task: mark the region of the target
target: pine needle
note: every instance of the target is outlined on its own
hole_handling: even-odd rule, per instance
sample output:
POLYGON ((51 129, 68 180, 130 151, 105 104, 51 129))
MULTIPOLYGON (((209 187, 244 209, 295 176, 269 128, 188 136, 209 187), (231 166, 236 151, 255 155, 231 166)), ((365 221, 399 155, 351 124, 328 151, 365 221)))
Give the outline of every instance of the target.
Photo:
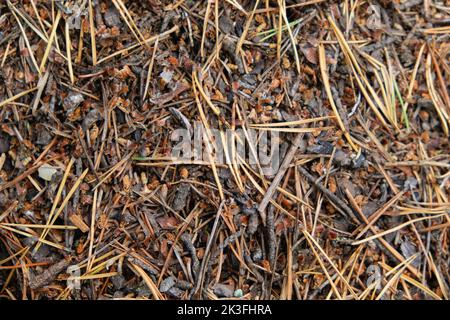
POLYGON ((353 141, 342 120, 340 117, 339 112, 335 103, 334 100, 329 81, 328 73, 326 65, 326 60, 325 49, 322 43, 319 46, 319 58, 320 66, 324 87, 328 97, 331 106, 337 120, 340 128, 352 148, 355 152, 359 152, 359 147, 356 146, 353 141))
POLYGON ((374 235, 362 240, 358 241, 352 243, 352 245, 359 245, 375 239, 377 239, 386 235, 400 230, 409 225, 413 224, 417 222, 424 221, 424 220, 438 218, 444 216, 444 214, 440 214, 440 215, 429 217, 425 217, 419 218, 406 222, 395 227, 380 233, 374 235))
POLYGON ((297 43, 294 37, 288 20, 286 11, 285 0, 278 0, 278 4, 280 8, 280 11, 284 19, 289 35, 292 44, 292 48, 293 50, 296 63, 297 71, 299 75, 301 74, 301 70, 299 58, 297 50, 297 43))
POLYGON ((94 22, 94 13, 93 9, 92 0, 89 0, 89 17, 90 33, 91 41, 92 59, 94 67, 98 63, 97 59, 96 40, 96 32, 94 22))
POLYGON ((65 27, 66 47, 67 57, 68 63, 68 67, 71 84, 74 84, 75 82, 74 76, 72 63, 71 52, 72 46, 70 38, 70 33, 68 21, 66 19, 65 27))
POLYGON ((146 96, 147 96, 152 72, 155 58, 157 49, 158 48, 159 38, 156 38, 151 59, 149 65, 146 83, 144 91, 143 100, 145 100, 146 96))
POLYGON ((254 7, 251 13, 244 26, 243 31, 240 37, 236 46, 236 54, 239 54, 241 50, 243 44, 246 38, 248 31, 253 20, 254 15, 257 8, 260 0, 256 0, 254 7))
POLYGON ((0 102, 0 107, 2 107, 20 98, 21 97, 26 95, 38 89, 35 87, 24 91, 23 91, 16 95, 12 97, 0 102))
POLYGON ((45 70, 45 65, 49 55, 53 42, 54 41, 58 25, 61 18, 61 11, 58 10, 58 12, 53 25, 52 29, 47 46, 42 60, 39 68, 40 72, 46 71, 45 70))

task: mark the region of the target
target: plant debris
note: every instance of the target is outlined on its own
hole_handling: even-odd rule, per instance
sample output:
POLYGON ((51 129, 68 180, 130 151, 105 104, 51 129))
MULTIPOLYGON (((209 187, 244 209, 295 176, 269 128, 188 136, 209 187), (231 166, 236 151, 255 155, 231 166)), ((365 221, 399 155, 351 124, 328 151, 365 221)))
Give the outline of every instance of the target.
POLYGON ((56 300, 103 299, 187 299, 294 300, 320 299, 355 300, 374 299, 441 300, 450 298, 450 151, 449 141, 450 115, 450 1, 423 1, 304 1, 276 0, 260 1, 78 0, 74 1, 8 0, 0 2, 0 299, 49 299, 56 300))

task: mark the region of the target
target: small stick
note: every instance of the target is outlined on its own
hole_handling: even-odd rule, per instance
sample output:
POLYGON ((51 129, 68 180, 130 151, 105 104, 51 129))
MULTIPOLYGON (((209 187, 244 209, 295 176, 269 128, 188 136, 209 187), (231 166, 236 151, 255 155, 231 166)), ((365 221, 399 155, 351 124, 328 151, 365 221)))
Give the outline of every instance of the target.
POLYGON ((351 208, 345 204, 342 200, 338 198, 335 194, 330 191, 325 187, 317 182, 316 181, 313 176, 308 173, 304 168, 299 166, 298 169, 303 176, 312 184, 318 188, 332 203, 339 208, 341 213, 344 212, 347 216, 352 218, 355 222, 359 224, 358 220, 355 216, 351 208))
POLYGON ((55 279, 57 275, 67 268, 70 263, 69 259, 64 259, 60 261, 51 266, 47 269, 41 274, 37 276, 32 277, 29 284, 30 288, 34 290, 49 284, 55 279))
POLYGON ((208 239, 207 245, 205 249, 204 257, 201 264, 199 273, 196 280, 196 285, 193 289, 190 294, 191 297, 196 294, 203 284, 203 276, 205 272, 205 268, 209 259, 212 244, 216 237, 216 233, 218 228, 219 218, 221 217, 223 208, 225 203, 226 202, 222 201, 218 209, 215 219, 214 224, 212 228, 211 233, 208 239))
POLYGON ((13 186, 33 173, 41 167, 45 162, 43 162, 35 165, 18 176, 14 179, 8 182, 6 182, 0 185, 0 192, 13 186))
POLYGON ((265 211, 268 204, 277 188, 287 169, 288 169, 295 154, 298 149, 303 138, 303 134, 298 134, 295 139, 290 149, 284 159, 276 175, 266 193, 258 208, 264 223, 266 219, 265 215, 265 211))

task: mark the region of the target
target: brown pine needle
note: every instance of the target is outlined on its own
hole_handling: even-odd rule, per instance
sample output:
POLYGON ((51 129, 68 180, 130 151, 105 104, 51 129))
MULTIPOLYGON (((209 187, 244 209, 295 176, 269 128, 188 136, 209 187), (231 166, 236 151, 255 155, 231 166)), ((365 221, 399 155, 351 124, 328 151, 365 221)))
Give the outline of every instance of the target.
POLYGON ((119 274, 118 272, 108 272, 110 273, 97 274, 89 275, 85 275, 78 277, 72 277, 73 280, 91 280, 98 279, 107 278, 115 276, 119 274))
POLYGON ((71 54, 72 44, 71 45, 70 34, 69 25, 67 21, 66 20, 65 27, 66 47, 69 74, 71 83, 74 84, 75 82, 73 70, 71 54))
MULTIPOLYGON (((15 10, 11 10, 11 11, 17 22, 21 31, 23 39, 24 39, 26 45, 32 61, 34 66, 38 72, 40 75, 41 73, 41 71, 38 65, 32 49, 31 48, 29 41, 24 28, 23 28, 22 24, 16 14, 15 10)), ((9 4, 12 8, 13 7, 9 0, 8 1, 8 6, 9 4)), ((7 52, 5 52, 5 59, 7 55, 7 52)), ((9 44, 8 47, 9 49, 9 44)), ((2 64, 3 66, 3 61, 2 64)))
POLYGON ((9 41, 6 48, 0 64, 0 68, 4 68, 3 67, 10 52, 9 53, 11 42, 12 41, 9 41))
POLYGON ((226 1, 231 5, 238 9, 239 10, 246 15, 248 15, 248 14, 244 8, 235 0, 224 0, 226 1))
POLYGON ((347 63, 352 70, 356 80, 363 95, 366 98, 367 102, 379 120, 389 132, 390 129, 379 110, 379 108, 383 109, 383 105, 371 85, 362 72, 362 70, 358 63, 356 58, 344 36, 339 28, 331 17, 332 16, 326 16, 335 34, 347 60, 347 63))
POLYGON ((325 49, 322 43, 319 46, 319 59, 322 78, 327 95, 331 106, 337 120, 340 128, 352 148, 355 152, 359 152, 359 147, 355 145, 341 118, 337 109, 331 90, 326 64, 326 60, 325 49))
POLYGON ((377 239, 386 235, 400 230, 409 225, 413 224, 417 222, 424 221, 424 220, 438 218, 444 216, 444 214, 440 214, 435 216, 418 218, 404 223, 395 227, 380 233, 374 235, 362 240, 358 241, 352 243, 352 245, 359 245, 375 239, 377 239))
POLYGON ((26 95, 38 89, 35 87, 24 91, 23 91, 16 95, 12 97, 0 102, 0 107, 2 107, 20 98, 21 97, 26 95))
MULTIPOLYGON (((213 156, 213 147, 214 143, 204 111, 195 88, 195 84, 193 84, 194 95, 197 105, 200 116, 203 123, 205 134, 207 139, 206 140, 207 153, 216 183, 219 191, 219 195, 222 201, 225 199, 221 183, 218 175, 217 170, 213 156)), ((192 79, 196 79, 195 70, 192 73, 192 79)))
POLYGON ((450 219, 449 210, 450 156, 446 149, 450 135, 449 44, 450 28, 438 19, 449 12, 439 1, 398 1, 381 13, 367 1, 285 0, 166 1, 158 7, 129 0, 33 0, 23 1, 3 0, 5 12, 0 14, 0 131, 0 273, 5 274, 0 289, 0 299, 91 299, 136 300, 167 299, 225 299, 311 300, 450 299, 449 272, 446 259, 450 246, 450 219), (88 295, 80 294, 78 284, 91 289, 88 295), (48 261, 40 261, 49 249, 48 261))
POLYGON ((39 24, 41 28, 41 31, 45 33, 48 38, 48 35, 46 33, 46 29, 44 25, 41 17, 37 9, 35 2, 35 0, 30 0, 34 13, 38 19, 39 24))
POLYGON ((193 87, 195 91, 195 87, 196 85, 201 95, 213 112, 218 116, 220 115, 220 109, 213 104, 210 99, 205 92, 197 77, 197 76, 196 72, 193 72, 193 76, 192 79, 194 80, 193 87))
POLYGON ((260 0, 256 0, 254 7, 244 26, 243 31, 240 37, 236 46, 236 54, 239 54, 241 50, 243 44, 246 38, 248 31, 253 20, 254 15, 257 8, 260 0))
POLYGON ((319 263, 327 278, 330 285, 331 286, 334 293, 339 300, 343 300, 341 295, 333 280, 328 271, 324 263, 314 247, 314 246, 309 237, 306 237, 307 240, 314 255, 319 263))
POLYGON ((287 16, 286 9, 285 0, 278 0, 278 4, 280 8, 281 13, 287 28, 292 45, 292 48, 294 52, 294 55, 296 63, 297 71, 299 75, 301 74, 301 70, 299 58, 297 50, 297 44, 296 40, 293 35, 287 16))
POLYGON ((442 34, 446 34, 450 33, 450 26, 443 26, 445 27, 429 28, 424 30, 424 33, 427 34, 432 34, 437 35, 442 34))
MULTIPOLYGON (((440 297, 435 293, 427 287, 423 285, 423 284, 403 273, 400 275, 401 279, 402 279, 421 290, 425 293, 429 295, 431 297, 437 300, 442 300, 442 298, 440 297)), ((380 266, 385 269, 389 271, 395 269, 382 262, 380 262, 380 266)))
POLYGON ((92 59, 94 67, 98 63, 97 58, 96 39, 96 32, 94 22, 94 13, 93 9, 92 0, 89 0, 89 17, 90 33, 91 41, 92 59))
POLYGON ((314 122, 337 118, 334 116, 323 116, 325 117, 321 117, 306 119, 298 120, 294 121, 282 122, 269 123, 257 124, 253 124, 249 125, 250 128, 254 128, 269 127, 273 128, 274 127, 280 127, 289 126, 302 125, 314 122))
POLYGON ((445 300, 449 300, 449 296, 448 287, 443 278, 440 271, 438 270, 436 265, 430 252, 428 250, 427 254, 431 263, 431 268, 435 275, 442 293, 445 299, 445 300))
POLYGON ((397 271, 391 278, 387 283, 385 286, 378 295, 376 299, 376 300, 380 300, 384 295, 391 287, 401 276, 402 274, 408 266, 410 264, 411 264, 418 255, 418 253, 414 254, 416 255, 413 255, 403 262, 388 272, 387 276, 391 273, 397 271))
POLYGON ((140 31, 137 27, 128 10, 122 1, 123 0, 112 0, 113 3, 119 12, 125 22, 133 34, 136 39, 141 45, 146 45, 148 48, 148 43, 146 42, 144 37, 140 31))
POLYGON ((144 101, 147 95, 151 78, 152 71, 157 49, 158 48, 159 38, 156 38, 151 59, 149 65, 146 83, 144 91, 143 99, 144 101))
POLYGON ((45 65, 46 63, 55 38, 58 25, 61 18, 61 11, 58 10, 58 12, 52 27, 52 29, 48 42, 46 49, 39 68, 40 72, 44 72, 45 70, 45 65))
MULTIPOLYGON (((353 289, 344 277, 336 266, 331 259, 313 237, 305 230, 303 230, 303 232, 308 241, 314 244, 319 250, 333 268, 338 275, 338 276, 344 284, 348 289, 354 298, 357 299, 357 296, 353 289)), ((313 248, 312 244, 310 248, 313 248)), ((330 284, 334 282, 330 281, 330 284)))
MULTIPOLYGON (((31 233, 15 229, 11 227, 4 225, 0 225, 0 228, 3 229, 19 234, 26 237, 34 239, 36 238, 36 234, 31 234, 31 233)), ((59 244, 43 239, 38 239, 37 245, 42 243, 53 247, 61 250, 65 250, 65 247, 59 244)))
POLYGON ((403 196, 404 192, 399 192, 387 202, 378 210, 374 213, 368 218, 369 223, 365 226, 361 232, 357 235, 355 239, 357 240, 358 239, 365 234, 386 211, 393 205, 403 196))
POLYGON ((137 271, 137 272, 144 280, 144 281, 152 293, 155 300, 165 300, 163 295, 161 294, 156 285, 153 281, 146 273, 141 267, 135 264, 131 263, 132 268, 137 271))
POLYGON ((254 129, 265 131, 285 132, 296 133, 312 133, 329 130, 333 129, 335 127, 322 127, 302 128, 279 128, 261 127, 254 127, 254 129))
MULTIPOLYGON (((59 208, 48 223, 49 225, 53 225, 61 213, 68 203, 70 199, 83 180, 87 173, 88 173, 89 169, 86 169, 76 181, 61 204, 59 208)), ((40 240, 43 240, 48 234, 50 230, 48 228, 43 231, 40 237, 40 240)), ((40 246, 40 242, 38 242, 34 250, 35 253, 37 250, 40 246)))
POLYGON ((91 270, 92 266, 92 258, 93 248, 95 233, 95 227, 96 215, 97 207, 98 189, 95 189, 93 198, 91 216, 91 221, 89 237, 89 244, 88 259, 87 267, 86 269, 88 273, 91 270))
MULTIPOLYGON (((108 56, 100 59, 101 60, 98 60, 96 64, 99 64, 109 60, 119 55, 120 55, 124 54, 141 46, 141 42, 136 44, 132 45, 123 49, 119 50, 108 56)), ((179 30, 179 26, 175 24, 175 26, 168 30, 158 35, 154 36, 151 37, 145 40, 145 44, 150 44, 154 42, 158 39, 160 41, 166 38, 170 34, 179 30)))
MULTIPOLYGON (((78 42, 78 50, 77 55, 75 61, 77 64, 81 63, 82 59, 84 44, 84 28, 80 28, 80 30, 78 42)), ((82 18, 82 21, 81 23, 82 25, 85 20, 85 18, 82 18)))
POLYGON ((203 24, 203 29, 201 42, 200 51, 200 55, 203 59, 205 57, 204 46, 205 39, 206 35, 207 28, 209 20, 210 9, 211 5, 211 1, 207 1, 207 5, 204 19, 203 24))
POLYGON ((29 224, 23 224, 5 223, 1 223, 0 225, 6 226, 17 227, 30 228, 43 229, 48 228, 52 229, 65 230, 75 230, 78 228, 74 226, 59 225, 55 225, 49 226, 45 225, 29 224))
POLYGON ((431 53, 428 54, 426 61, 426 81, 431 99, 441 122, 442 127, 445 134, 448 138, 449 135, 450 117, 445 110, 444 103, 441 98, 438 94, 434 86, 434 78, 431 72, 431 66, 432 60, 431 53))

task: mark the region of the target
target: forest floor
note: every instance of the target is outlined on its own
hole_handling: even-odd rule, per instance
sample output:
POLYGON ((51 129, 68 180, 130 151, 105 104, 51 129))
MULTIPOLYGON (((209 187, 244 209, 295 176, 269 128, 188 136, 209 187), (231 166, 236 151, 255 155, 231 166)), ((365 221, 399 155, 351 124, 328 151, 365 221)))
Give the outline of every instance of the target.
POLYGON ((399 300, 450 299, 450 267, 450 170, 449 134, 450 122, 450 0, 345 0, 339 1, 241 0, 139 0, 6 0, 0 2, 0 299, 301 299, 394 299, 399 300))

